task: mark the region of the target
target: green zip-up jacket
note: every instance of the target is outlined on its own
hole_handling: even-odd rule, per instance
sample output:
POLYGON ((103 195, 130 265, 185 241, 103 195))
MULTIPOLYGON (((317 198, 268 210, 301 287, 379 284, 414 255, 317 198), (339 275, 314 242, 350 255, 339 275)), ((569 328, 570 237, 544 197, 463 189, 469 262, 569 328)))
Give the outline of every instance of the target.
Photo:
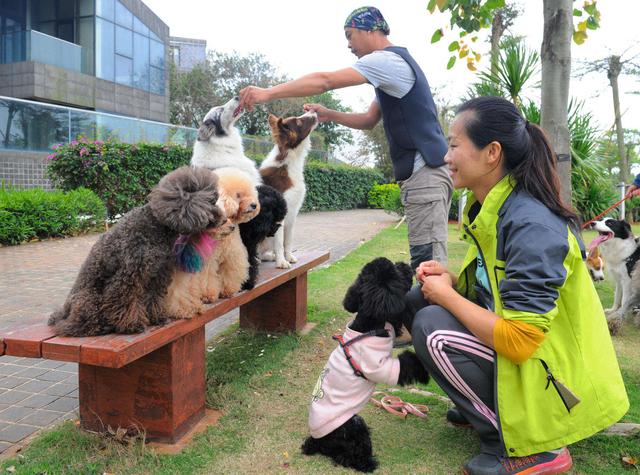
POLYGON ((472 195, 464 211, 462 239, 470 244, 457 285, 458 292, 470 299, 484 304, 502 318, 521 321, 535 326, 545 333, 544 341, 528 361, 517 365, 498 353, 496 357, 495 401, 501 434, 508 456, 521 456, 556 449, 586 438, 618 421, 628 411, 629 403, 601 304, 584 261, 584 244, 569 228, 566 220, 554 214, 539 201, 524 191, 513 189, 513 181, 508 174, 490 191, 478 212, 479 204, 472 195), (476 263, 479 252, 484 261, 491 289, 490 294, 475 282, 476 263), (581 400, 569 410, 554 383, 547 378, 555 378, 581 400))

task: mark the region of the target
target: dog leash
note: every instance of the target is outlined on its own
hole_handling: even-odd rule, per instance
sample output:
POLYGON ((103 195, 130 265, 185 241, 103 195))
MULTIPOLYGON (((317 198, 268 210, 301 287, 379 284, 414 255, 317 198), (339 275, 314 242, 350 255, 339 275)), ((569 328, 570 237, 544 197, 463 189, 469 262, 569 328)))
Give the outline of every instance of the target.
POLYGON ((425 405, 419 404, 414 404, 403 401, 400 397, 386 394, 385 392, 377 391, 372 394, 370 401, 376 406, 384 409, 395 416, 405 419, 409 413, 421 418, 425 418, 427 413, 429 412, 429 408, 425 405), (379 400, 374 397, 377 395, 383 395, 379 400))
POLYGON ((338 342, 344 353, 347 361, 356 375, 366 380, 367 379, 362 370, 351 354, 349 346, 358 341, 370 336, 379 336, 388 337, 389 335, 388 330, 384 329, 376 329, 357 336, 347 342, 346 342, 341 334, 332 335, 332 338, 338 342))
POLYGON ((612 205, 603 212, 599 214, 590 220, 586 222, 582 225, 582 229, 584 229, 590 224, 606 214, 610 211, 618 206, 630 197, 626 196, 625 197, 612 205))

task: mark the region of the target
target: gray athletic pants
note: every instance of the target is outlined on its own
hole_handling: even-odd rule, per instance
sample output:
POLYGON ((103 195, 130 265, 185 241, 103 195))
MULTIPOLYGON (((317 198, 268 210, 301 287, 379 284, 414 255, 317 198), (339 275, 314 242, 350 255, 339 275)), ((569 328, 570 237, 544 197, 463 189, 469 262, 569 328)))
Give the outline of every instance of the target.
POLYGON ((494 392, 494 350, 481 342, 448 311, 439 305, 431 305, 424 299, 420 286, 416 285, 407 294, 406 298, 408 309, 404 322, 405 326, 410 331, 416 353, 432 377, 472 425, 480 436, 482 452, 503 456, 505 452, 499 433, 498 416, 495 409, 494 392))

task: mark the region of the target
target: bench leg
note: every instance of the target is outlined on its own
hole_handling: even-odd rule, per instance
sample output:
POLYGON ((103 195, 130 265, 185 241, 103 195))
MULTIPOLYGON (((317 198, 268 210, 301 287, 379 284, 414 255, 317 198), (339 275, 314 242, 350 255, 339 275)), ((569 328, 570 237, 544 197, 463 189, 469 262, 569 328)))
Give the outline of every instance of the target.
POLYGON ((299 331, 305 326, 307 315, 307 274, 305 273, 293 279, 288 281, 240 307, 240 326, 268 331, 299 331))
POLYGON ((204 326, 119 369, 106 368, 83 364, 79 364, 79 394, 81 427, 91 430, 104 431, 109 425, 113 428, 135 426, 145 431, 147 439, 161 442, 174 443, 205 415, 205 351, 204 326))

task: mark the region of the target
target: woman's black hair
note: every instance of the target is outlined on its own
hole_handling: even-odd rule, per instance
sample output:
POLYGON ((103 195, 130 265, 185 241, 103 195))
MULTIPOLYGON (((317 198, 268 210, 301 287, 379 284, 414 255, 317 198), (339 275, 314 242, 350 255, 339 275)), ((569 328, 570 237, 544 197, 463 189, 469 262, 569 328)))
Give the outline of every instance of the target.
POLYGON ((540 127, 525 120, 513 103, 499 97, 483 96, 468 100, 458 108, 457 114, 467 111, 472 112, 463 125, 467 135, 477 148, 481 149, 494 141, 500 143, 504 159, 504 166, 516 182, 516 187, 524 190, 547 206, 553 213, 566 219, 574 226, 579 226, 579 218, 560 198, 560 181, 557 171, 557 158, 549 143, 546 134, 540 127))

